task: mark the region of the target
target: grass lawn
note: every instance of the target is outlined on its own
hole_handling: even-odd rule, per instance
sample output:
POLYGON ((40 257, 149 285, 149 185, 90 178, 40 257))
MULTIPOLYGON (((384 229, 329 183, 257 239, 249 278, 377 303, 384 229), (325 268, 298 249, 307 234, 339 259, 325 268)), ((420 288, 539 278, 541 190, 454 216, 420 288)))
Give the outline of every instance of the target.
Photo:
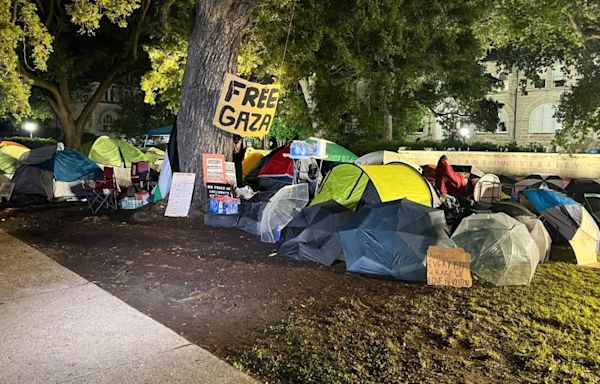
POLYGON ((258 344, 252 349, 230 358, 235 365, 268 383, 435 383, 549 382, 600 383, 600 271, 581 267, 566 262, 549 262, 539 266, 531 285, 519 287, 496 287, 476 281, 472 289, 457 289, 414 284, 410 290, 403 289, 401 295, 386 297, 341 297, 335 306, 324 307, 316 300, 288 320, 267 330, 258 344))

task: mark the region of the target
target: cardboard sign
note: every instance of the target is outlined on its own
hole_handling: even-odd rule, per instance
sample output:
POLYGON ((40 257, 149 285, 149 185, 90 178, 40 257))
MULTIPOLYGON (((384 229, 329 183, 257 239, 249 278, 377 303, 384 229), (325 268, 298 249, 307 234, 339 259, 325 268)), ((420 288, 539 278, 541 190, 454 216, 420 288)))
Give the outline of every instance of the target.
POLYGON ((165 212, 165 216, 172 217, 186 217, 188 214, 193 194, 196 175, 195 173, 185 173, 178 172, 173 173, 167 208, 165 212))
POLYGON ((465 287, 467 288, 472 286, 472 281, 470 268, 471 260, 471 255, 467 253, 461 248, 446 248, 435 246, 429 246, 427 254, 427 281, 428 285, 438 285, 456 287, 465 287))
POLYGON ((226 171, 226 164, 224 155, 220 154, 202 154, 203 170, 203 181, 206 186, 208 182, 209 183, 223 183, 227 182, 226 171))
POLYGON ((268 133, 274 118, 280 91, 279 84, 264 85, 250 82, 231 74, 226 74, 224 83, 212 123, 219 129, 246 137, 263 137, 268 133))
POLYGON ((235 186, 237 186, 237 177, 235 167, 235 163, 233 162, 226 162, 226 176, 229 184, 235 186))
POLYGON ((232 192, 232 188, 231 185, 223 183, 208 183, 206 187, 207 187, 207 194, 209 199, 218 196, 231 196, 232 192))

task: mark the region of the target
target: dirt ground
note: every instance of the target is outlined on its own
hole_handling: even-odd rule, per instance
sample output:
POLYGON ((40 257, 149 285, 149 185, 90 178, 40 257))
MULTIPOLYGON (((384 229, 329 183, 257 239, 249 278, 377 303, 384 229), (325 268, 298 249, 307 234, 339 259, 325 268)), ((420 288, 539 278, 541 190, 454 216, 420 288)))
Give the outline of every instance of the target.
POLYGON ((370 278, 346 273, 342 263, 329 268, 312 263, 302 263, 286 257, 274 256, 275 245, 262 243, 256 237, 241 231, 207 227, 198 219, 158 218, 149 223, 132 223, 130 211, 120 211, 91 217, 81 203, 65 203, 21 208, 5 208, 0 211, 0 228, 42 251, 57 261, 197 344, 224 358, 255 345, 264 330, 315 303, 325 308, 338 302, 339 298, 379 297, 384 302, 388 297, 422 290, 422 286, 384 279, 370 278))

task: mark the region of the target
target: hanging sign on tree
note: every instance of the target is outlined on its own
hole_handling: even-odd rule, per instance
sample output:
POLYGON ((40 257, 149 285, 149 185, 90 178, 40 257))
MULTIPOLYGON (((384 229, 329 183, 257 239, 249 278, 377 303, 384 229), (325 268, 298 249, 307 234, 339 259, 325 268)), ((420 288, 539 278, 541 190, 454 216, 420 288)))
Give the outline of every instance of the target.
POLYGON ((231 74, 226 74, 225 80, 213 120, 213 124, 218 128, 245 137, 263 137, 268 133, 273 121, 281 88, 278 84, 264 85, 251 82, 231 74))

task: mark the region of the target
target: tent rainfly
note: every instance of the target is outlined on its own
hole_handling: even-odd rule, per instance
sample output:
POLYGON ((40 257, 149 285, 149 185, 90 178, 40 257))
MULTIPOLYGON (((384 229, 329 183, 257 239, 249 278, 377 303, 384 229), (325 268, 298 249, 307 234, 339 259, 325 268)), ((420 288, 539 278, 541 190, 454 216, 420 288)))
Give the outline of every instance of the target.
POLYGON ((330 200, 334 200, 351 209, 356 210, 360 205, 370 203, 377 203, 396 200, 404 198, 430 207, 434 205, 434 199, 435 193, 427 181, 411 166, 401 163, 394 163, 386 165, 370 165, 360 166, 353 164, 340 164, 332 168, 324 180, 319 191, 311 204, 313 205, 330 200))
POLYGON ((99 164, 107 165, 115 167, 121 167, 130 168, 133 162, 148 161, 148 157, 139 149, 128 143, 119 139, 114 139, 107 136, 101 136, 95 140, 90 149, 88 154, 89 158, 99 164))

